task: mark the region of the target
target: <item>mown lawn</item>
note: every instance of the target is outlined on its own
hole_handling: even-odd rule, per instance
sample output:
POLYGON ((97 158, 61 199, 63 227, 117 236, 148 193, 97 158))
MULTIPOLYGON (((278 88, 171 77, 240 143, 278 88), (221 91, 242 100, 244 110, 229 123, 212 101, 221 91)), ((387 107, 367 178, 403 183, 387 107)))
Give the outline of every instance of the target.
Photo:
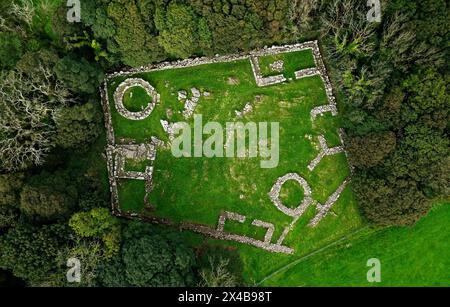
MULTIPOLYGON (((296 172, 307 180, 312 189, 313 198, 323 204, 350 173, 344 153, 325 157, 312 173, 306 166, 319 152, 317 135, 324 134, 330 147, 340 144, 338 133, 340 118, 327 114, 311 122, 310 111, 313 107, 327 103, 324 87, 319 76, 296 80, 278 85, 261 88, 256 87, 249 60, 242 60, 229 63, 210 64, 187 68, 159 71, 133 75, 145 79, 156 88, 161 97, 161 102, 157 104, 150 117, 141 121, 132 121, 122 117, 114 108, 112 93, 124 77, 115 78, 108 83, 108 89, 116 140, 119 143, 132 140, 136 142, 148 142, 152 135, 166 141, 167 137, 158 120, 164 119, 174 122, 184 120, 181 114, 184 104, 177 100, 177 92, 184 89, 189 93, 192 87, 211 93, 208 97, 202 96, 194 113, 203 115, 203 122, 216 121, 224 125, 229 121, 280 122, 280 150, 278 167, 265 169, 260 167, 261 158, 174 158, 170 150, 158 150, 154 166, 154 187, 149 199, 155 210, 151 211, 152 215, 171 219, 176 222, 196 222, 215 228, 220 214, 224 210, 246 215, 247 219, 243 224, 231 221, 225 225, 225 230, 259 239, 264 239, 265 230, 251 225, 253 218, 275 224, 275 232, 272 240, 273 244, 293 219, 279 211, 270 201, 268 193, 277 178, 289 172, 296 172), (235 110, 241 110, 247 102, 252 102, 255 106, 253 111, 242 119, 236 119, 235 110), (167 108, 174 114, 168 119, 167 108)), ((245 244, 206 239, 212 245, 218 244, 237 249, 244 264, 243 276, 247 283, 253 284, 281 266, 309 252, 336 240, 346 234, 362 227, 364 223, 359 214, 351 189, 347 187, 330 213, 314 229, 306 225, 315 214, 315 207, 311 206, 298 221, 295 228, 286 238, 284 244, 295 249, 295 255, 274 254, 245 244)), ((118 183, 122 210, 150 214, 143 204, 143 183, 122 180, 118 183)), ((282 197, 290 207, 296 207, 303 199, 303 191, 296 186, 287 183, 282 189, 282 197)), ((311 66, 305 56, 285 55, 285 68, 311 66)))
POLYGON ((394 227, 382 229, 356 239, 346 240, 339 244, 314 255, 299 262, 294 266, 282 271, 263 282, 262 286, 450 286, 450 232, 448 228, 450 221, 450 204, 446 203, 436 207, 425 217, 420 220, 413 227, 394 227), (369 258, 378 258, 381 263, 381 283, 371 283, 367 282, 366 274, 369 269, 366 265, 369 258))

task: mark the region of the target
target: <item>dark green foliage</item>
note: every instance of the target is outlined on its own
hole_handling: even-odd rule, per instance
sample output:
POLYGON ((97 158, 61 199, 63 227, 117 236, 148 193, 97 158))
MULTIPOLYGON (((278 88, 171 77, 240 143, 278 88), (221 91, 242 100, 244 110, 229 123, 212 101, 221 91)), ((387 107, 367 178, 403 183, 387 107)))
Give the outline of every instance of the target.
POLYGON ((119 258, 108 264, 103 268, 100 274, 100 279, 103 285, 110 286, 192 286, 194 282, 194 275, 192 269, 195 263, 194 255, 191 249, 185 246, 179 234, 170 232, 157 227, 137 222, 129 223, 129 225, 123 234, 123 244, 119 258))
POLYGON ((58 171, 50 175, 48 172, 42 172, 41 174, 31 177, 22 190, 20 196, 20 210, 27 216, 34 219, 46 221, 51 220, 60 219, 68 216, 77 205, 78 192, 75 184, 68 172, 58 171))
POLYGON ((21 40, 16 34, 7 32, 0 32, 0 69, 8 69, 13 68, 17 61, 19 60, 23 53, 22 42, 21 40))
POLYGON ((94 104, 90 102, 79 106, 67 107, 59 109, 55 117, 55 120, 57 132, 56 141, 58 145, 64 148, 85 149, 98 137, 101 127, 101 114, 94 104))
POLYGON ((347 149, 352 153, 351 162, 354 166, 359 167, 365 167, 367 168, 375 166, 383 162, 383 161, 392 150, 394 149, 396 141, 395 134, 391 132, 387 132, 380 134, 369 134, 362 137, 355 137, 350 139, 347 145, 347 149))
MULTIPOLYGON (((178 4, 172 1, 164 12, 159 8, 155 14, 159 15, 156 24, 156 26, 159 32, 158 41, 160 45, 164 48, 166 52, 175 57, 186 58, 194 54, 198 47, 197 19, 191 7, 189 6, 178 4)), ((203 22, 203 29, 201 30, 205 31, 205 22, 203 22)))
POLYGON ((58 224, 47 226, 43 226, 39 228, 19 223, 16 227, 12 228, 4 235, 0 237, 0 268, 11 270, 15 276, 19 277, 28 281, 38 281, 47 277, 49 273, 57 268, 56 257, 61 248, 64 243, 64 238, 67 233, 67 228, 58 224))
POLYGON ((420 190, 416 183, 412 180, 396 179, 392 181, 381 179, 376 179, 368 177, 356 176, 354 183, 354 188, 358 195, 364 195, 365 198, 359 200, 361 209, 369 220, 380 225, 410 225, 414 223, 421 217, 427 213, 431 207, 431 203, 420 190))
POLYGON ((153 24, 149 18, 154 15, 152 2, 143 0, 128 2, 114 0, 107 3, 102 1, 83 3, 82 8, 82 14, 87 17, 82 22, 91 27, 96 39, 102 42, 106 42, 109 62, 114 63, 116 58, 120 58, 121 62, 130 66, 139 66, 164 59, 164 52, 162 47, 158 45, 153 24))
POLYGON ((54 68, 54 71, 58 79, 62 81, 74 92, 79 92, 88 94, 92 94, 96 92, 99 85, 103 78, 103 73, 95 64, 89 63, 85 58, 78 59, 71 56, 66 56, 57 62, 54 68))
MULTIPOLYGON (((183 1, 161 0, 139 0, 127 2, 117 0, 109 1, 96 0, 82 3, 82 22, 93 33, 95 41, 101 46, 106 46, 107 59, 110 65, 115 65, 118 61, 129 66, 138 66, 162 60, 169 55, 173 57, 184 58, 199 54, 229 53, 249 49, 276 41, 290 40, 293 38, 285 31, 291 25, 289 1, 283 0, 262 0, 254 1, 238 0, 234 1, 222 0, 191 0, 183 1)), ((308 4, 307 16, 310 11, 308 4)))
POLYGON ((20 173, 14 174, 0 174, 0 230, 5 229, 15 224, 18 218, 19 214, 18 210, 19 204, 19 193, 23 185, 24 178, 24 174, 20 173))

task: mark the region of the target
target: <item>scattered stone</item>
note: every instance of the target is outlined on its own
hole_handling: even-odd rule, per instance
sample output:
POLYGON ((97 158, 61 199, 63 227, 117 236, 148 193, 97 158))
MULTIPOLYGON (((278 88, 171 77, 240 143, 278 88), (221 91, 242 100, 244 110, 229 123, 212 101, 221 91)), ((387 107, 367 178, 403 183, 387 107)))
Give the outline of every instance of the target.
POLYGON ((284 62, 282 60, 278 60, 269 65, 270 69, 273 71, 278 72, 282 72, 284 69, 284 62))
POLYGON ((191 87, 191 90, 193 97, 198 98, 202 95, 201 94, 199 90, 197 88, 193 87, 192 89, 191 87))
POLYGON ((184 90, 180 90, 182 91, 178 91, 178 100, 181 101, 185 100, 187 97, 187 92, 184 90))
POLYGON ((244 107, 242 111, 235 110, 235 113, 238 118, 241 118, 249 113, 253 110, 253 107, 251 103, 249 102, 247 102, 244 107))

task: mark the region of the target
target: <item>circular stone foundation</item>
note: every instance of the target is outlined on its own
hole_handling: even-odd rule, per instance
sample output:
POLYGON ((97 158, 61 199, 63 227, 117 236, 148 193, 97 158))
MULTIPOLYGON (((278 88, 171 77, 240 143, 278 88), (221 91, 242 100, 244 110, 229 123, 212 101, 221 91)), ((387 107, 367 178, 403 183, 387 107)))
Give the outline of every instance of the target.
POLYGON ((119 84, 114 93, 114 99, 116 110, 124 117, 131 120, 140 120, 144 119, 150 115, 153 110, 155 106, 159 101, 160 97, 154 88, 146 81, 140 78, 129 78, 119 84), (125 92, 134 87, 142 87, 151 98, 151 99, 145 108, 141 111, 134 112, 127 109, 124 105, 123 100, 125 92))
POLYGON ((311 189, 305 179, 300 176, 296 173, 290 173, 278 178, 274 185, 269 193, 269 196, 271 200, 280 211, 292 217, 296 217, 302 215, 304 212, 312 202, 311 189), (297 182, 303 188, 304 192, 304 197, 302 202, 297 207, 293 209, 286 206, 281 202, 280 197, 281 187, 289 180, 293 180, 297 182))

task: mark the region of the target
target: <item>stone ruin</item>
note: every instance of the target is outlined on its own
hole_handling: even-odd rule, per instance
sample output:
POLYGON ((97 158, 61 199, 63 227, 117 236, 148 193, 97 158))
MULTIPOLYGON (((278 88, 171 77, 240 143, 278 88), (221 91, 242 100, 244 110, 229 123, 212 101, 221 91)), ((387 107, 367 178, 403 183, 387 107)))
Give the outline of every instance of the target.
MULTIPOLYGON (((178 99, 180 102, 184 102, 184 109, 182 113, 184 118, 186 119, 192 117, 193 114, 201 96, 201 91, 194 87, 190 89, 192 94, 190 98, 188 98, 188 93, 184 90, 178 91, 178 99)), ((206 92, 208 97, 210 93, 206 92)))
POLYGON ((270 64, 269 65, 270 69, 275 72, 282 72, 284 69, 284 62, 282 60, 278 60, 270 64))
POLYGON ((302 215, 303 213, 313 201, 311 195, 311 189, 305 179, 296 173, 288 173, 283 176, 278 178, 270 191, 268 195, 272 202, 280 211, 289 216, 294 217, 302 215), (294 209, 287 207, 281 202, 280 197, 281 187, 289 180, 294 180, 300 184, 304 191, 304 197, 302 202, 299 206, 294 209))
POLYGON ((159 102, 160 96, 152 86, 146 81, 140 78, 129 78, 119 84, 114 93, 114 99, 116 110, 124 117, 131 120, 140 120, 144 119, 150 115, 154 108, 157 103, 159 102), (151 98, 151 101, 149 101, 147 106, 140 111, 136 112, 129 111, 123 104, 123 98, 126 91, 133 87, 142 87, 151 98))
POLYGON ((251 103, 249 102, 247 102, 242 110, 242 111, 235 110, 235 113, 238 118, 242 118, 243 117, 249 113, 253 110, 253 107, 251 103))
MULTIPOLYGON (((173 224, 169 221, 158 217, 147 218, 136 213, 122 212, 119 207, 118 190, 118 179, 123 178, 139 180, 146 180, 146 191, 152 191, 153 163, 156 153, 156 148, 169 148, 170 144, 152 136, 149 144, 128 144, 116 145, 107 92, 107 81, 119 76, 130 76, 137 73, 180 68, 214 63, 229 62, 245 59, 249 59, 257 86, 266 86, 287 81, 283 75, 263 77, 260 71, 258 57, 308 49, 312 50, 316 67, 304 69, 295 72, 296 79, 319 75, 324 83, 328 104, 313 108, 310 115, 313 120, 325 112, 330 112, 333 116, 337 114, 336 102, 332 90, 331 84, 316 41, 286 46, 276 46, 252 52, 248 54, 243 53, 226 56, 205 57, 174 62, 165 62, 117 72, 107 75, 101 92, 106 126, 108 145, 106 149, 113 213, 120 216, 142 219, 149 219, 156 223, 173 224), (126 159, 149 160, 144 172, 126 171, 125 166, 126 159)), ((292 254, 294 250, 282 244, 286 236, 293 228, 297 220, 311 204, 315 203, 318 212, 310 222, 309 227, 315 227, 329 211, 349 182, 349 177, 345 180, 323 205, 313 200, 311 194, 311 190, 306 180, 295 173, 289 173, 277 179, 269 194, 269 198, 278 209, 289 216, 293 217, 291 224, 285 228, 275 244, 271 242, 275 227, 272 223, 255 219, 250 223, 254 226, 267 229, 263 240, 258 240, 253 238, 224 231, 224 225, 227 218, 241 223, 245 222, 246 217, 234 212, 224 212, 220 214, 217 229, 193 223, 180 223, 180 229, 187 229, 219 239, 235 241, 252 245, 273 252, 292 254), (282 186, 288 180, 295 180, 304 188, 304 198, 298 207, 293 209, 283 205, 279 197, 282 186)), ((160 97, 154 88, 145 80, 137 78, 128 78, 117 87, 113 95, 116 108, 121 115, 132 120, 140 120, 149 116, 160 97), (152 99, 142 111, 132 113, 123 106, 123 96, 126 91, 133 86, 142 86, 152 99)), ((188 92, 183 90, 178 92, 178 100, 185 102, 183 116, 187 118, 193 115, 201 94, 197 88, 191 88, 192 97, 188 98, 188 92)), ((341 152, 342 146, 327 148, 325 139, 318 138, 322 149, 318 156, 341 152)), ((173 130, 176 124, 162 119, 161 124, 164 130, 169 136, 169 141, 173 136, 173 130)), ((253 110, 253 104, 247 103, 242 111, 235 111, 237 116, 243 116, 253 110)), ((274 71, 283 71, 284 62, 277 61, 268 66, 274 71)), ((307 169, 313 170, 318 162, 314 164, 313 160, 307 169)), ((211 94, 204 91, 203 96, 207 97, 211 94)), ((339 134, 342 142, 343 129, 339 134)))
POLYGON ((320 146, 320 151, 316 157, 309 163, 308 168, 311 171, 315 170, 314 169, 325 156, 334 155, 339 153, 344 152, 344 150, 343 146, 339 146, 331 148, 328 147, 325 137, 323 135, 319 135, 318 137, 320 146))
POLYGON ((153 163, 156 157, 156 147, 152 144, 127 144, 125 145, 117 145, 113 148, 111 153, 114 157, 114 163, 112 166, 113 177, 117 179, 122 179, 145 180, 146 199, 143 200, 147 203, 147 196, 153 188, 153 163), (145 171, 132 171, 126 170, 126 160, 141 161, 148 161, 148 165, 145 167, 145 171))

